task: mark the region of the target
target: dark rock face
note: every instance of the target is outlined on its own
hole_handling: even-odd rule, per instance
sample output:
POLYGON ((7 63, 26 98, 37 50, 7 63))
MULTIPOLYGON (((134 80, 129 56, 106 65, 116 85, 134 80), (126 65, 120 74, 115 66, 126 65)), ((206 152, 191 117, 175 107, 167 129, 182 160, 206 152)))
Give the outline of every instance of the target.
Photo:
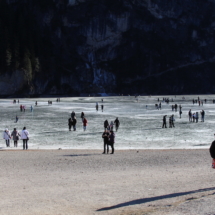
POLYGON ((77 95, 83 93, 119 93, 130 94, 134 93, 143 94, 184 94, 215 93, 215 88, 213 82, 215 75, 215 43, 214 39, 215 21, 215 1, 209 0, 120 0, 33 0, 26 1, 21 0, 7 0, 11 13, 21 13, 26 21, 32 16, 33 24, 27 25, 26 34, 32 31, 33 44, 28 47, 34 46, 34 58, 29 57, 32 65, 40 65, 39 70, 32 66, 29 76, 29 68, 23 67, 5 69, 2 65, 0 79, 0 94, 5 95, 30 93, 30 95, 56 94, 77 95), (11 80, 12 84, 4 83, 6 78, 11 80), (18 82, 16 76, 20 72, 18 82))

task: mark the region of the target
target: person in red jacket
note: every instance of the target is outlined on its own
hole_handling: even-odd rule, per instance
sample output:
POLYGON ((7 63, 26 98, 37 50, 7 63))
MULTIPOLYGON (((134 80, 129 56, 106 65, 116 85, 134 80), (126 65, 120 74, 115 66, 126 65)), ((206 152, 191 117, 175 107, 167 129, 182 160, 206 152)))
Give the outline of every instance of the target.
POLYGON ((86 118, 84 116, 83 121, 83 128, 85 132, 87 126, 87 122, 88 122, 86 118))

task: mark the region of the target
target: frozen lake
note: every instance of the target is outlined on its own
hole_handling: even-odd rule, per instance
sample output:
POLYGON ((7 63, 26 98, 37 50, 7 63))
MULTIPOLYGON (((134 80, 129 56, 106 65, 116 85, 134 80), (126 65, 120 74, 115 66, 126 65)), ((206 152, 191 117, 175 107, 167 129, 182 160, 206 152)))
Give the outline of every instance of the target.
MULTIPOLYGON (((11 99, 0 99, 1 126, 2 134, 6 127, 11 131, 16 127, 20 132, 25 125, 30 134, 29 148, 38 149, 99 149, 103 150, 103 143, 102 134, 104 130, 103 126, 104 120, 113 121, 118 117, 121 124, 116 136, 116 141, 115 145, 116 149, 160 149, 193 148, 208 148, 214 139, 215 106, 211 99, 215 99, 215 95, 200 95, 200 100, 207 99, 207 103, 202 106, 192 103, 192 99, 198 99, 197 95, 193 96, 184 96, 185 100, 180 96, 154 96, 150 97, 146 96, 139 96, 138 103, 134 96, 103 97, 104 112, 101 112, 101 97, 83 97, 61 98, 61 102, 57 103, 54 98, 21 99, 19 104, 13 104, 11 99), (193 123, 188 121, 188 113, 189 109, 200 112, 203 108, 205 112, 205 122, 200 122, 201 117, 199 112, 199 123, 193 123), (170 128, 162 129, 162 119, 164 114, 169 116, 175 114, 175 128, 170 128), (77 131, 68 131, 68 119, 72 111, 75 111, 77 120, 77 131), (162 101, 162 111, 154 108, 158 98, 163 99, 163 97, 173 98, 174 102, 166 103, 162 101), (87 131, 83 131, 82 123, 80 115, 83 110, 88 121, 87 131), (179 118, 179 111, 173 112, 171 108, 172 104, 182 105, 182 119, 179 118), (26 112, 20 112, 19 105, 21 104, 26 106, 26 112), (99 110, 97 113, 95 107, 97 101, 99 104, 99 110), (53 101, 53 105, 48 105, 47 100, 53 101), (32 114, 30 110, 31 104, 34 109, 32 114), (16 114, 20 119, 15 123, 16 114), (35 108, 35 101, 39 103, 35 108)), ((2 139, 0 147, 5 148, 5 141, 2 139)), ((18 148, 22 149, 22 142, 20 139, 18 148)), ((13 148, 13 141, 11 141, 11 148, 13 148)))

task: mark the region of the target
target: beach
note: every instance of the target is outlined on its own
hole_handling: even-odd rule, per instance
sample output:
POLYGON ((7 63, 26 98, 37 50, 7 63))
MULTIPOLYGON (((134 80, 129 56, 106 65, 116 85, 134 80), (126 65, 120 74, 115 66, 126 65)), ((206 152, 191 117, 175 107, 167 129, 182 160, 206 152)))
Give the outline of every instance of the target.
POLYGON ((130 214, 136 215, 145 214, 196 214, 212 214, 214 211, 213 205, 215 188, 214 183, 214 178, 215 170, 211 168, 211 159, 208 149, 202 149, 182 150, 178 149, 170 150, 117 150, 116 146, 116 151, 114 155, 108 154, 102 154, 102 150, 66 150, 62 149, 48 150, 7 150, 3 149, 0 151, 1 173, 0 181, 1 191, 1 201, 0 214, 45 215, 52 215, 81 214, 85 215, 98 214, 130 214))

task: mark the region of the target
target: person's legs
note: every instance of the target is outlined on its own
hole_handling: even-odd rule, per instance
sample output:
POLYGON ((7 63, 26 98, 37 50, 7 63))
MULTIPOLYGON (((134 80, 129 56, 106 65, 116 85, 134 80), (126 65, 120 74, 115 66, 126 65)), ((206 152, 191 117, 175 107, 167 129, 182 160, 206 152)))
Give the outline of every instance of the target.
POLYGON ((26 140, 26 151, 28 148, 28 140, 26 140))
POLYGON ((25 148, 26 144, 26 140, 24 139, 23 139, 23 150, 25 150, 26 146, 25 148))
POLYGON ((6 142, 6 146, 9 147, 9 140, 5 140, 6 142))
POLYGON ((114 144, 115 143, 111 144, 112 151, 111 154, 114 154, 114 144))
POLYGON ((106 152, 106 143, 104 141, 104 149, 103 154, 107 153, 106 152))
POLYGON ((23 138, 23 150, 25 150, 25 140, 23 138))

